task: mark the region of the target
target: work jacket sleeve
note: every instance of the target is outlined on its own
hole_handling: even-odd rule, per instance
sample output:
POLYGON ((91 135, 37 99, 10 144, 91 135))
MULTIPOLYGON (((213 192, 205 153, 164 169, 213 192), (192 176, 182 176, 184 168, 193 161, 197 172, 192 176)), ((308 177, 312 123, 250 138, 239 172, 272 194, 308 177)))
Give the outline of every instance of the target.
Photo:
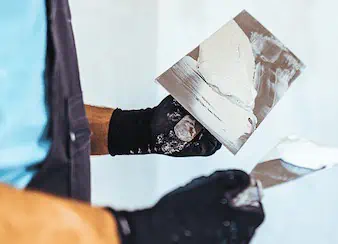
POLYGON ((25 190, 19 190, 0 183, 0 243, 11 243, 60 244, 58 243, 69 244, 77 243, 82 244, 120 244, 119 236, 116 222, 114 217, 106 210, 83 203, 64 199, 38 192, 25 190))

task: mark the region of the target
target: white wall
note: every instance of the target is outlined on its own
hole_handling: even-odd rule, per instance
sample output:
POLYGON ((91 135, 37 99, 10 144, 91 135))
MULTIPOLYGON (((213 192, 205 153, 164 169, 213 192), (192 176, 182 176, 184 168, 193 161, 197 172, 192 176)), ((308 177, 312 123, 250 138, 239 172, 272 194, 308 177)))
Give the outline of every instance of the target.
MULTIPOLYGON (((219 168, 239 168, 249 171, 254 165, 279 138, 291 133, 296 133, 321 143, 338 146, 338 132, 337 128, 338 112, 336 108, 338 84, 336 72, 338 51, 338 19, 336 15, 337 3, 333 0, 295 0, 274 1, 184 0, 125 0, 121 1, 107 0, 94 1, 84 0, 71 0, 73 20, 79 55, 83 89, 86 102, 101 105, 125 108, 140 108, 157 104, 166 93, 152 80, 244 8, 262 23, 299 57, 303 60, 308 67, 291 89, 266 119, 244 147, 235 157, 223 149, 211 158, 177 159, 158 156, 100 157, 92 160, 93 197, 96 204, 108 204, 118 207, 134 208, 149 205, 166 192, 191 179, 202 174, 208 174, 219 168)), ((338 185, 338 167, 279 187, 265 191, 264 203, 267 218, 257 234, 254 243, 338 243, 338 235, 335 222, 338 218, 338 192, 335 185, 338 185)))
MULTIPOLYGON (((143 108, 156 105, 160 99, 156 98, 157 86, 153 81, 156 67, 157 31, 157 13, 155 0, 145 0, 141 1, 131 0, 116 1, 108 0, 93 1, 85 0, 71 0, 71 4, 74 29, 75 33, 85 102, 91 104, 132 109, 143 108)), ((93 199, 96 204, 109 204, 119 207, 136 207, 148 204, 153 194, 153 186, 157 183, 156 166, 156 157, 152 156, 136 157, 115 157, 105 156, 92 159, 92 165, 93 199)))

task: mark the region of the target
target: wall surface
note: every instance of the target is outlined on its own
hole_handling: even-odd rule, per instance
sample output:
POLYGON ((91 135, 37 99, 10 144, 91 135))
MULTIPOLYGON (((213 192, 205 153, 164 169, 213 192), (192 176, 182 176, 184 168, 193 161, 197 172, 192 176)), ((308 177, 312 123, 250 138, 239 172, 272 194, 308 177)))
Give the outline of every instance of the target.
MULTIPOLYGON (((157 30, 157 17, 156 0, 150 0, 141 1, 131 0, 116 1, 108 0, 92 1, 86 0, 70 0, 72 16, 77 46, 84 98, 86 103, 111 107, 119 107, 125 109, 132 109, 143 108, 156 105, 160 100, 156 100, 158 86, 153 82, 156 68, 157 30)), ((92 167, 93 199, 96 204, 109 204, 119 207, 128 207, 132 208, 149 204, 149 200, 154 195, 153 186, 157 184, 156 163, 156 156, 128 157, 116 157, 105 156, 92 158, 92 167)))
MULTIPOLYGON (((337 94, 338 86, 336 71, 338 52, 338 19, 336 15, 337 3, 333 0, 262 1, 196 0, 140 0, 101 0, 97 1, 81 0, 71 0, 73 20, 80 62, 80 67, 84 96, 87 103, 124 108, 142 108, 156 105, 167 93, 153 81, 155 77, 164 71, 238 13, 245 8, 300 58, 308 66, 305 71, 236 156, 223 149, 210 158, 179 159, 160 156, 92 157, 93 198, 97 205, 107 204, 120 208, 136 208, 151 205, 166 192, 184 183, 197 176, 209 174, 217 169, 238 168, 250 171, 258 160, 282 137, 289 134, 297 134, 327 145, 338 146, 338 132, 337 128, 338 112, 338 98, 337 94)), ((335 222, 338 217, 338 191, 336 191, 338 167, 265 191, 264 203, 267 219, 257 233, 253 243, 265 244, 276 243, 338 243, 338 234, 335 222)))

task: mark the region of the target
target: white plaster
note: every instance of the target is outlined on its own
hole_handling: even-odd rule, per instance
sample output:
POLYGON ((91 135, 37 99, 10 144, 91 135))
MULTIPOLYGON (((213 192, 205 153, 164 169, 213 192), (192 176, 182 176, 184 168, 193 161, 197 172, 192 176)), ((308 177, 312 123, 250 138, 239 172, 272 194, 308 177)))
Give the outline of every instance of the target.
POLYGON ((272 36, 265 36, 261 34, 254 32, 251 35, 250 40, 252 44, 252 48, 255 55, 255 56, 259 56, 262 60, 266 62, 273 63, 278 60, 283 50, 287 50, 286 49, 282 43, 272 36), (270 48, 265 48, 268 46, 270 48))
POLYGON ((300 167, 312 169, 316 170, 323 168, 331 167, 338 164, 338 148, 322 146, 315 143, 306 139, 295 136, 290 136, 285 138, 273 149, 270 152, 262 161, 267 161, 275 159, 281 159, 286 162, 300 167))
POLYGON ((249 110, 253 108, 255 99, 257 95, 253 82, 253 79, 255 71, 255 58, 252 51, 251 43, 245 34, 235 21, 231 20, 225 25, 205 41, 201 43, 198 62, 198 69, 208 83, 217 89, 218 92, 227 96, 234 96, 249 110))
POLYGON ((171 76, 164 77, 160 77, 159 81, 181 104, 225 145, 232 153, 236 154, 243 144, 248 136, 256 129, 257 119, 253 112, 257 92, 255 88, 256 84, 254 80, 256 67, 255 63, 255 59, 249 39, 235 21, 232 20, 203 42, 200 46, 199 53, 199 57, 197 62, 187 55, 171 68, 171 76))
POLYGON ((256 118, 252 111, 245 109, 236 102, 226 96, 221 95, 214 90, 201 76, 196 68, 197 62, 188 56, 186 56, 173 66, 168 76, 164 77, 160 77, 158 81, 201 123, 224 145, 235 155, 243 143, 242 139, 244 135, 250 134, 255 130, 256 118))

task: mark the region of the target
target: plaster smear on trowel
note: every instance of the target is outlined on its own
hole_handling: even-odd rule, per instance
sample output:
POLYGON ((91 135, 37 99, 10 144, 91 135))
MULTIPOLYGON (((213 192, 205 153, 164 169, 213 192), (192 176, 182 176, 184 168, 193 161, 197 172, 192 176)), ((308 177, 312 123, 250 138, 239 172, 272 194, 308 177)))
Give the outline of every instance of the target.
POLYGON ((267 36, 254 32, 251 33, 250 41, 252 45, 252 49, 256 57, 260 57, 263 61, 267 62, 272 63, 276 62, 279 58, 282 52, 287 50, 281 42, 276 39, 272 36, 267 36))
POLYGON ((219 101, 218 105, 225 105, 216 113, 226 125, 224 129, 237 132, 228 138, 240 147, 243 143, 238 139, 244 135, 251 134, 256 127, 257 119, 253 112, 257 92, 255 88, 257 85, 254 80, 256 66, 255 65, 255 58, 250 41, 243 31, 233 19, 200 45, 199 50, 199 55, 197 67, 199 72, 208 84, 218 96, 209 92, 205 97, 209 99, 220 96, 221 99, 230 101, 232 104, 227 107, 226 103, 219 101), (233 110, 234 117, 230 116, 229 110, 233 110))
POLYGON ((187 110, 215 136, 234 153, 236 153, 242 144, 241 140, 238 139, 244 134, 249 134, 253 132, 254 128, 249 119, 253 121, 255 120, 254 114, 235 104, 226 97, 219 95, 213 88, 212 89, 199 73, 196 66, 197 62, 190 57, 186 56, 173 66, 171 70, 175 78, 171 82, 172 86, 176 91, 180 90, 184 90, 185 96, 178 98, 179 102, 186 107, 187 110), (174 81, 178 83, 177 85, 172 84, 174 81))
POLYGON ((284 56, 286 60, 289 67, 294 68, 292 69, 299 71, 297 70, 302 70, 304 67, 305 66, 294 57, 290 54, 288 53, 284 53, 284 56))
MULTIPOLYGON (((254 76, 255 72, 255 59, 249 39, 235 21, 233 20, 200 45, 200 50, 198 62, 187 56, 182 59, 172 67, 172 71, 184 87, 191 92, 194 99, 199 105, 194 108, 194 102, 189 102, 194 115, 207 125, 208 129, 212 128, 222 137, 221 141, 225 141, 228 147, 231 147, 233 152, 237 152, 245 141, 241 140, 253 132, 256 127, 257 119, 253 112, 254 102, 257 95, 255 88, 254 76), (200 111, 200 104, 204 107, 204 111, 200 111)), ((185 98, 187 101, 192 98, 185 98)))
POLYGON ((258 94, 261 86, 262 79, 264 72, 264 65, 262 65, 259 61, 256 65, 256 67, 254 79, 254 86, 257 92, 258 94))
POLYGON ((292 69, 291 70, 278 68, 275 73, 275 83, 270 83, 274 85, 273 90, 275 95, 274 98, 273 105, 271 106, 275 106, 280 99, 281 99, 288 89, 289 87, 289 82, 295 74, 296 72, 296 70, 292 69))
POLYGON ((260 119, 265 117, 283 96, 290 86, 290 82, 296 74, 299 71, 303 68, 303 64, 293 56, 283 44, 273 36, 269 36, 257 33, 258 32, 252 32, 250 38, 252 49, 256 59, 255 85, 257 91, 260 95, 262 82, 265 89, 269 88, 269 96, 273 95, 273 100, 271 104, 261 104, 259 108, 256 108, 257 115, 260 119), (271 64, 274 64, 281 61, 283 65, 276 69, 271 68, 271 64))
POLYGON ((265 157, 263 161, 268 161, 278 159, 280 159, 292 165, 304 168, 315 170, 321 169, 325 167, 331 167, 338 164, 338 148, 328 147, 322 146, 315 143, 306 139, 295 136, 291 136, 282 140, 282 142, 278 145, 265 157))
POLYGON ((252 110, 254 106, 254 102, 257 94, 253 80, 255 71, 255 58, 252 51, 251 43, 245 34, 235 21, 232 20, 200 45, 200 48, 198 62, 198 70, 210 86, 216 90, 221 95, 233 100, 238 105, 248 110, 252 110))

